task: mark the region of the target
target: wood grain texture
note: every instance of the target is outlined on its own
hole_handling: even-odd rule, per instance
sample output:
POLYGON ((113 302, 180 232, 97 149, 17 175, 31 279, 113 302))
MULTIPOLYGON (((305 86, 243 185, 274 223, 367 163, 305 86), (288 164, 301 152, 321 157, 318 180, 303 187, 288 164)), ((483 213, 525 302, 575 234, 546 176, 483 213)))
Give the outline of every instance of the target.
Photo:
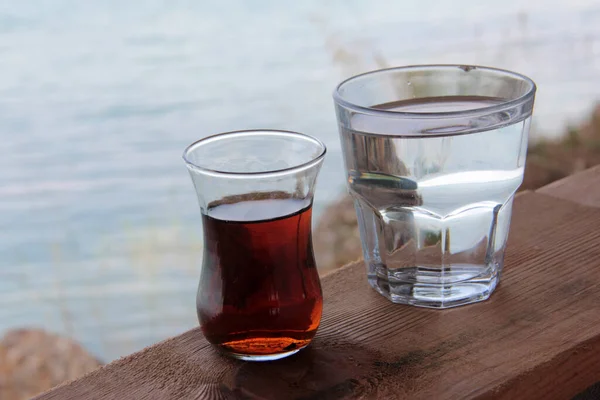
POLYGON ((600 207, 600 165, 559 180, 537 190, 538 193, 544 194, 558 198, 572 201, 580 204, 597 207, 600 207))
POLYGON ((314 343, 294 357, 271 363, 245 363, 222 357, 203 338, 199 330, 195 329, 115 362, 80 379, 41 395, 38 399, 223 399, 246 398, 283 399, 401 398, 422 399, 517 399, 538 399, 571 398, 600 379, 600 208, 588 207, 536 193, 526 193, 515 200, 512 225, 502 282, 490 300, 482 303, 441 311, 392 304, 367 286, 363 262, 353 263, 323 278, 325 305, 323 321, 314 343))

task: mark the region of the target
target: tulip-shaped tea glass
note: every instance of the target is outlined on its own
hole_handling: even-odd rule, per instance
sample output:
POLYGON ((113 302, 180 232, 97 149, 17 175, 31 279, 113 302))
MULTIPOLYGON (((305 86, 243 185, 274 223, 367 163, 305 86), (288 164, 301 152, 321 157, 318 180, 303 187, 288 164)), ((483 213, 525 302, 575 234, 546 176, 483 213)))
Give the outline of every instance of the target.
POLYGON ((239 359, 260 361, 279 359, 295 353, 309 344, 319 326, 322 309, 322 293, 313 253, 311 230, 311 213, 315 183, 326 151, 324 144, 308 135, 285 131, 257 130, 226 133, 205 138, 190 145, 184 152, 184 158, 196 190, 203 222, 204 249, 197 299, 197 311, 202 330, 207 340, 228 354, 239 359))
POLYGON ((369 284, 393 302, 427 307, 444 308, 466 304, 487 299, 496 287, 502 269, 514 194, 523 181, 528 135, 536 86, 529 78, 509 71, 473 66, 444 65, 403 67, 376 71, 353 77, 341 83, 333 93, 350 194, 354 197, 369 284))

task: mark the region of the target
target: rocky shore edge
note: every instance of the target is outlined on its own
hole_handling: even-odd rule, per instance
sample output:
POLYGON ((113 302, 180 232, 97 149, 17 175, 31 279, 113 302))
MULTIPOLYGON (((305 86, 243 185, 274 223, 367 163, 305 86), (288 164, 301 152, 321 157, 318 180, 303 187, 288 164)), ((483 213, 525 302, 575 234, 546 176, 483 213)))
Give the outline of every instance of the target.
POLYGON ((79 344, 68 338, 47 332, 41 329, 15 329, 7 332, 0 340, 0 400, 17 400, 28 399, 38 394, 62 383, 79 377, 100 367, 103 363, 91 355, 79 344))

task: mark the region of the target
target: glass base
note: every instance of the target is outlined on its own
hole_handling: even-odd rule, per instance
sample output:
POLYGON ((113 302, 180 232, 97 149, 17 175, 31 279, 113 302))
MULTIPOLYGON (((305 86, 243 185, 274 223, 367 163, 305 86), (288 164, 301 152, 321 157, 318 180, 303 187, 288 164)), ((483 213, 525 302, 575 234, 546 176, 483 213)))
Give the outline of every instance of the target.
POLYGON ((403 268, 395 271, 389 270, 383 266, 371 266, 370 270, 377 273, 368 275, 369 284, 379 293, 394 303, 431 308, 444 309, 479 302, 488 299, 495 289, 500 279, 500 269, 495 263, 487 266, 465 265, 451 267, 444 270, 420 267, 403 268))
POLYGON ((290 356, 295 354, 307 346, 303 346, 303 347, 289 351, 273 354, 265 354, 255 355, 247 354, 235 353, 222 349, 222 352, 229 356, 240 360, 261 362, 262 361, 272 361, 282 359, 290 356))

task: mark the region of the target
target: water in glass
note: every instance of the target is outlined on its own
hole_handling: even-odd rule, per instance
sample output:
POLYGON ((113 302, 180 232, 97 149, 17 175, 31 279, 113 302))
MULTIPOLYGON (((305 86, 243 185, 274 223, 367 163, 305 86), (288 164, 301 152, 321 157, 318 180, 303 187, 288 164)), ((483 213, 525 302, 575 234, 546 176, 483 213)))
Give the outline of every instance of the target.
MULTIPOLYGON (((348 176, 348 185, 355 202, 369 282, 379 292, 395 302, 442 308, 464 304, 488 298, 499 279, 509 227, 513 197, 523 178, 529 121, 528 117, 511 124, 465 134, 444 134, 439 128, 433 136, 377 135, 341 127, 340 132, 348 176)), ((455 97, 429 98, 385 104, 373 108, 415 112, 452 112, 481 108, 500 103, 497 99, 471 96, 455 97)), ((385 119, 362 121, 380 132, 386 132, 385 119)), ((353 120, 353 126, 360 127, 360 121, 353 120)), ((369 119, 364 114, 355 117, 369 119)), ((449 133, 456 127, 448 126, 449 133)))

